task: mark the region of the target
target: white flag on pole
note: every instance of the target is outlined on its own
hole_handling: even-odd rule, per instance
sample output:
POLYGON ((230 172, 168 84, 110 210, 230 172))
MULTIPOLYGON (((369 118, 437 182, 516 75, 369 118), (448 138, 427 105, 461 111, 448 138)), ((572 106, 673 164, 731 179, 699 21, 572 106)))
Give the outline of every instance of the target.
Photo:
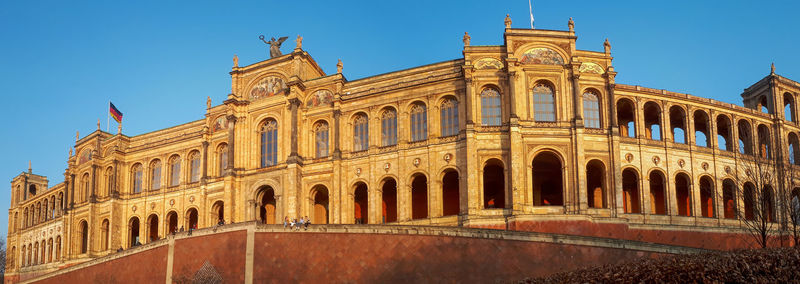
POLYGON ((532 7, 531 0, 529 0, 529 5, 530 19, 531 29, 534 29, 534 17, 532 11, 532 7))

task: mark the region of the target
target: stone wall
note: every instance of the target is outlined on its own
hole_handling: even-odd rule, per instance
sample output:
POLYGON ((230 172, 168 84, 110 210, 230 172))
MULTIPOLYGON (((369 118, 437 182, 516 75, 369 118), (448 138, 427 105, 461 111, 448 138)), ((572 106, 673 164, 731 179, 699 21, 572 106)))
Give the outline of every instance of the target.
MULTIPOLYGON (((298 282, 438 282, 445 280, 458 282, 483 282, 510 281, 588 266, 618 263, 644 257, 651 258, 672 254, 697 252, 702 250, 627 240, 542 233, 463 228, 430 227, 426 226, 314 225, 307 231, 293 232, 279 226, 261 225, 249 222, 204 229, 172 235, 163 240, 59 270, 49 274, 24 281, 38 281, 42 283, 82 283, 103 282, 154 283, 170 279, 174 281, 189 280, 201 275, 220 278, 233 283, 298 282)), ((11 275, 5 281, 14 283, 18 280, 11 275)))

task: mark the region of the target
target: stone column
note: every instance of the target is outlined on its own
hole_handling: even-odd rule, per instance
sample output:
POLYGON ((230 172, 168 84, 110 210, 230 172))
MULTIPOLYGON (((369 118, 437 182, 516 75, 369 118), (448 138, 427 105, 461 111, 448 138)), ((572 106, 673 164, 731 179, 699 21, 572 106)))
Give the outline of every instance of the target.
POLYGON ((340 120, 341 114, 342 114, 340 110, 334 110, 333 115, 334 113, 334 127, 330 129, 334 131, 334 144, 333 159, 337 160, 341 159, 340 140, 340 120))
POLYGON ((75 187, 75 174, 71 174, 70 177, 70 185, 69 200, 70 208, 74 208, 75 202, 74 203, 75 187))
POLYGON ((287 163, 297 163, 301 160, 298 151, 298 108, 301 102, 298 98, 294 98, 289 100, 289 104, 291 115, 290 150, 290 154, 287 159, 287 163))
POLYGON ((209 142, 207 141, 203 141, 202 144, 203 153, 202 170, 201 184, 205 184, 207 180, 208 175, 208 150, 209 142))
POLYGON ((91 191, 89 199, 89 202, 93 202, 92 203, 96 202, 96 197, 97 177, 96 179, 97 171, 97 165, 92 165, 91 184, 91 191))
POLYGON ((225 175, 232 174, 235 167, 234 163, 235 161, 235 129, 237 118, 235 115, 227 115, 228 131, 228 153, 227 157, 228 159, 228 163, 225 175))

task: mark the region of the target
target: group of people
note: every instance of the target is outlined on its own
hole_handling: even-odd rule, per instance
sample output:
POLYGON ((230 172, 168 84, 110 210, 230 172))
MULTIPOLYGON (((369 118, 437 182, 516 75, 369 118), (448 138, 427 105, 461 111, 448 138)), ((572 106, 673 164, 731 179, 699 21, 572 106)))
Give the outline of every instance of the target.
POLYGON ((296 219, 289 219, 288 216, 285 216, 284 221, 284 228, 288 228, 287 227, 291 230, 297 230, 299 231, 301 227, 305 230, 307 230, 308 226, 312 223, 308 216, 302 217, 299 220, 295 218, 296 219))

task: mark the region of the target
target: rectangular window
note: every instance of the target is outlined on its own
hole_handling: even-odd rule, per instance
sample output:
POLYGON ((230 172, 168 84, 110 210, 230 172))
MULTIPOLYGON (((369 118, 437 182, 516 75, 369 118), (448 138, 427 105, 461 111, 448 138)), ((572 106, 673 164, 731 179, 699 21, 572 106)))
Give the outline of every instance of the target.
POLYGON ((552 94, 540 93, 534 93, 534 117, 536 121, 544 121, 551 122, 555 121, 554 103, 554 99, 552 94))
POLYGON ((584 110, 584 120, 586 128, 600 128, 599 106, 599 102, 597 100, 585 99, 583 104, 584 110))

